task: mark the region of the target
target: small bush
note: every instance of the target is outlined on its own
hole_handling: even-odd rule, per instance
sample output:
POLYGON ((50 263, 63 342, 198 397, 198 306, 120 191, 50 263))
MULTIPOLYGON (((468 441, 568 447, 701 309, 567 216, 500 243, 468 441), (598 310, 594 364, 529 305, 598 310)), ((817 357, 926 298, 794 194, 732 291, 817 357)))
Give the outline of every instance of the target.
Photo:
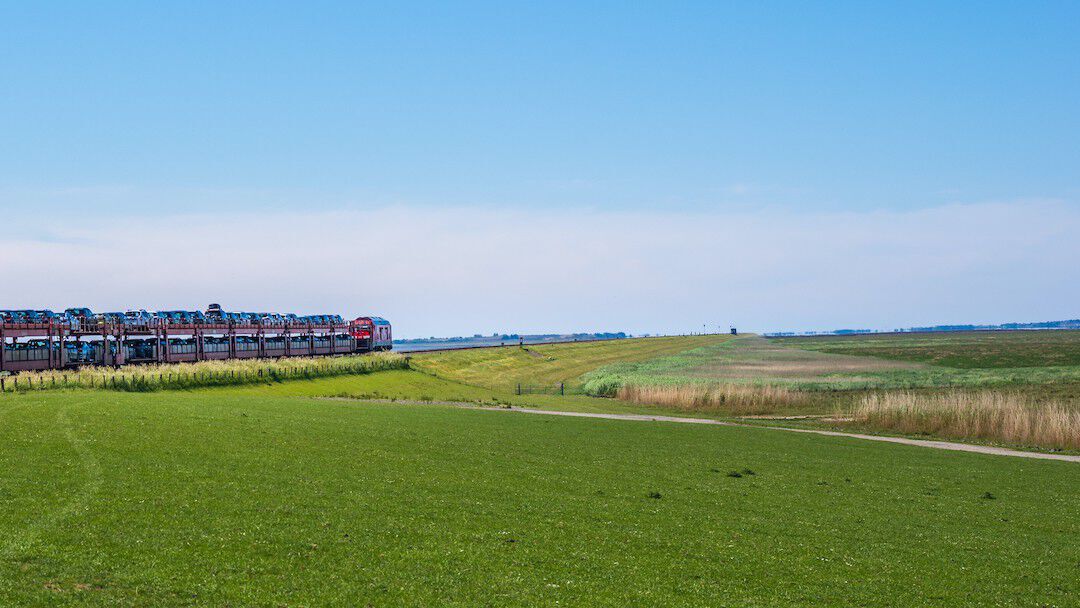
POLYGON ((588 395, 600 397, 615 397, 622 387, 622 380, 614 376, 605 376, 587 381, 581 389, 588 395))

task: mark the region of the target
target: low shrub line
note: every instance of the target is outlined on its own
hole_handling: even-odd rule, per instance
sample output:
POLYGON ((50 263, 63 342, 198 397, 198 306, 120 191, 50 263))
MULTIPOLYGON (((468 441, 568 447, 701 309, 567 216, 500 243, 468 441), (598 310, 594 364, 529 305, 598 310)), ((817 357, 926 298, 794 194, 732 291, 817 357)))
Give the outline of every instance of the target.
POLYGON ((0 378, 0 389, 6 393, 78 388, 132 392, 145 392, 218 386, 242 385, 367 373, 398 369, 408 369, 408 358, 398 353, 373 353, 373 354, 332 357, 236 360, 150 365, 117 369, 85 368, 78 370, 55 370, 0 378))

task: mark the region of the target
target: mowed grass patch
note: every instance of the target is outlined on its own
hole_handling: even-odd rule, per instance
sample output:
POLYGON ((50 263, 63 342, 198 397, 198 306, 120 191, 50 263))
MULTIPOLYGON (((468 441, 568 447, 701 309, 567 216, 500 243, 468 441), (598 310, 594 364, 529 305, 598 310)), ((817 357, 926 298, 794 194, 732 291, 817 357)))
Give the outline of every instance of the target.
POLYGON ((1080 468, 1071 463, 1030 461, 765 430, 564 418, 443 407, 371 404, 258 394, 253 388, 138 394, 75 391, 9 396, 0 407, 0 605, 293 606, 657 605, 684 606, 749 605, 1069 605, 1080 591, 1075 574, 1080 558, 1080 468))
POLYGON ((939 366, 966 369, 1080 366, 1080 330, 1040 330, 1040 331, 956 332, 880 334, 843 336, 820 336, 771 339, 774 343, 805 350, 850 355, 875 357, 885 359, 926 363, 939 366))
POLYGON ((643 361, 727 341, 732 336, 721 335, 629 339, 550 345, 530 345, 523 348, 515 346, 508 347, 410 354, 412 368, 440 377, 472 385, 512 391, 518 384, 553 387, 563 382, 572 391, 580 387, 582 375, 603 366, 618 362, 643 361))

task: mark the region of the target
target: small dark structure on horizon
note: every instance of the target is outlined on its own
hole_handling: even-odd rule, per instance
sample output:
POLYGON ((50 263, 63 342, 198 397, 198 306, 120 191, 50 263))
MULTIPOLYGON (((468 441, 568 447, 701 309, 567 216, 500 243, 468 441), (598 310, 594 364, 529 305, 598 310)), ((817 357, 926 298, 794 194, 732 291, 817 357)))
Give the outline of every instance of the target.
POLYGON ((730 334, 733 335, 738 335, 737 329, 735 327, 731 327, 730 330, 730 334))

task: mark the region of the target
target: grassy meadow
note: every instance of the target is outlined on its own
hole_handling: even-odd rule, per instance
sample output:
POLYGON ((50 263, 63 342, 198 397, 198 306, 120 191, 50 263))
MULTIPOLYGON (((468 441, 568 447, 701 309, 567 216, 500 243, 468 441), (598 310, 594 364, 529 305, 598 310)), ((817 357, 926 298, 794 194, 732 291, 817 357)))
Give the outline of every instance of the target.
POLYGON ((1080 364, 1071 353, 1080 350, 1080 331, 1042 331, 1038 332, 971 332, 960 334, 912 334, 769 339, 747 336, 649 360, 616 362, 583 375, 582 391, 594 396, 611 396, 638 404, 653 404, 683 412, 733 417, 770 415, 827 418, 825 425, 871 431, 952 438, 1038 449, 1080 450, 1080 364))
MULTIPOLYGON (((874 356, 854 346, 856 340, 849 338, 847 349, 825 349, 814 339, 809 339, 806 350, 797 339, 772 340, 754 336, 745 336, 737 339, 713 344, 650 360, 618 362, 587 373, 584 378, 584 390, 590 394, 612 396, 621 385, 674 385, 727 383, 778 386, 807 391, 843 391, 877 389, 912 389, 1000 387, 1052 385, 1059 387, 1080 384, 1080 364, 1055 366, 974 367, 970 365, 953 367, 916 360, 893 359, 874 356)), ((1005 344, 997 345, 998 350, 1008 350, 1011 334, 1001 334, 1005 344)), ((1080 330, 1071 334, 1068 339, 1080 343, 1080 330)), ((1044 342, 1044 348, 1052 349, 1059 340, 1044 342)), ((1028 356, 1024 360, 1030 363, 1035 358, 1028 356)), ((1008 361, 1000 356, 998 362, 1008 361)))
MULTIPOLYGON (((1075 571, 1080 558, 1080 468, 1071 463, 1006 458, 757 429, 551 417, 438 405, 438 400, 561 400, 551 395, 512 396, 414 371, 394 370, 367 374, 140 393, 78 389, 10 393, 0 396, 0 606, 661 606, 1072 605, 1080 592, 1075 571), (341 397, 414 400, 382 403, 341 397)), ((623 408, 619 401, 578 396, 564 398, 623 408)))
POLYGON ((1043 331, 983 331, 927 333, 905 333, 843 336, 819 336, 771 339, 772 343, 819 352, 872 357, 890 360, 917 362, 957 369, 978 369, 1072 367, 1080 366, 1080 331, 1064 330, 1043 331))

